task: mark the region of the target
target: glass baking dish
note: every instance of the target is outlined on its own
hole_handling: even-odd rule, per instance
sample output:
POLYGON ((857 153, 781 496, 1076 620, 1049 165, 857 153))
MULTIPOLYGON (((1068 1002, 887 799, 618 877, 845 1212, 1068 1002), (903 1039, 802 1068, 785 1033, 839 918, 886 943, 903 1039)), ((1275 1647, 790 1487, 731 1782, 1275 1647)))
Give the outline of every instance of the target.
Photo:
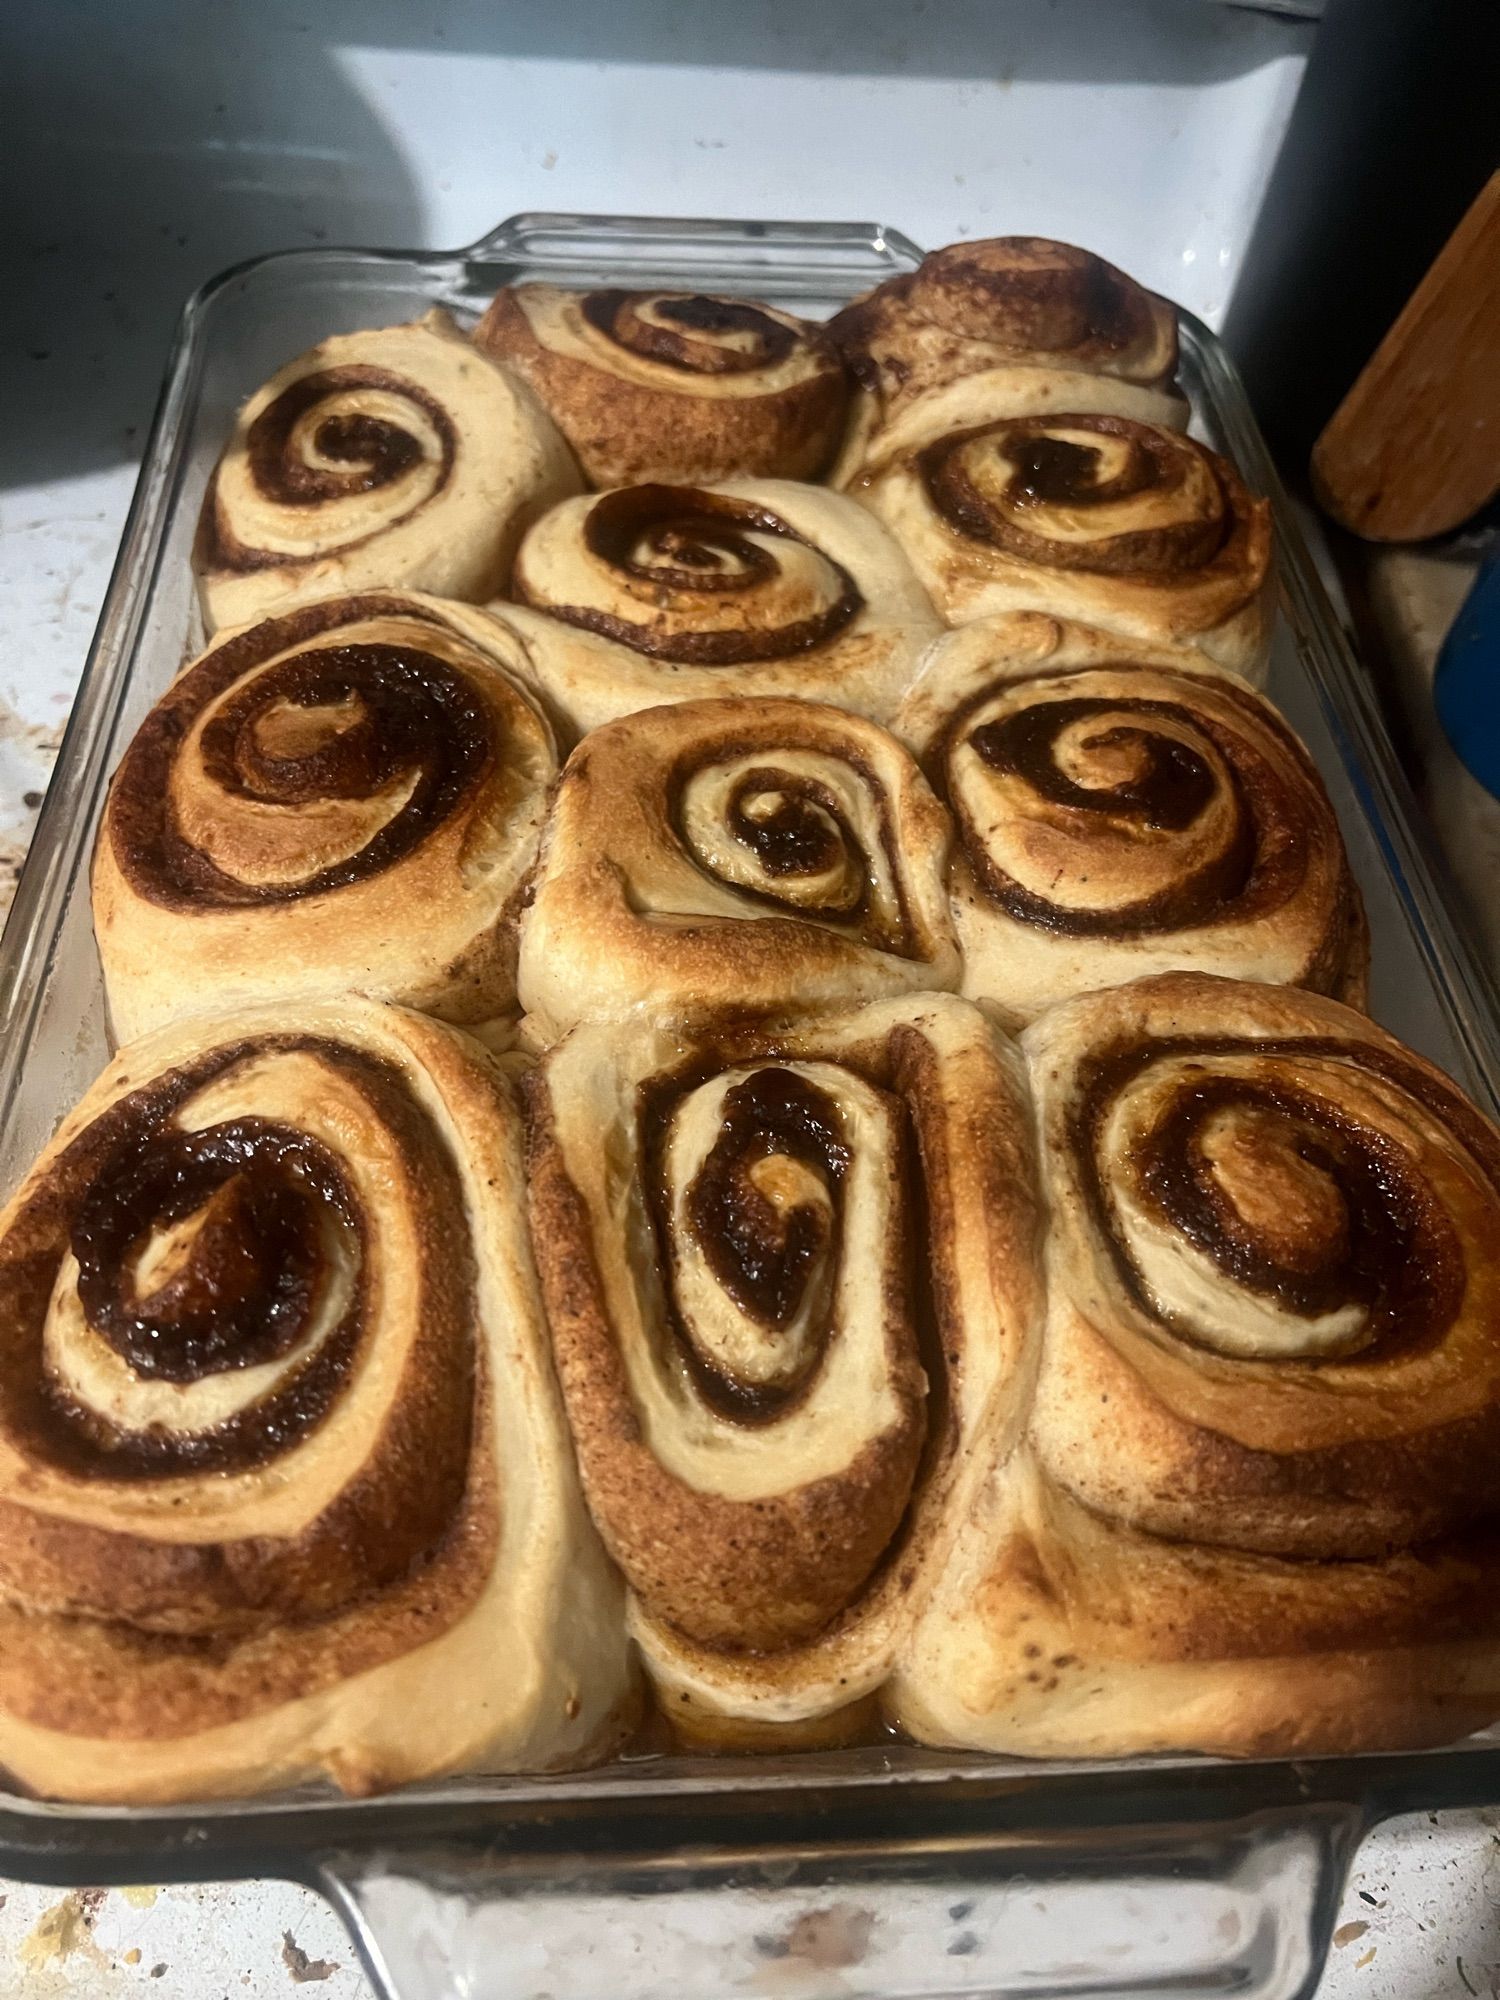
MULTIPOLYGON (((189 1809, 80 1809, 0 1796, 0 1871, 60 1885, 277 1874, 314 1882, 338 1904, 382 1995, 506 1995, 509 2000, 654 2000, 667 1995, 1223 1995, 1289 2000, 1315 1987, 1347 1862, 1366 1827, 1392 1812, 1500 1799, 1500 1730, 1448 1751, 1291 1763, 1176 1759, 1070 1766, 933 1754, 896 1742, 797 1757, 643 1758, 545 1781, 467 1778, 360 1803, 317 1792, 189 1809)), ((213 280, 185 308, 111 586, 0 952, 0 1180, 6 1192, 107 1055, 102 990, 89 917, 88 863, 107 779, 131 731, 199 639, 188 557, 203 486, 239 402, 284 360, 327 334, 410 319, 438 301, 469 323, 501 284, 541 276, 567 285, 683 286, 756 295, 818 317, 921 256, 909 239, 880 226, 525 215, 456 253, 307 250, 260 259, 213 280)), ((1500 1115, 1500 1003, 1453 916, 1441 868, 1222 346, 1204 325, 1182 316, 1183 372, 1197 433, 1229 454, 1275 509, 1282 595, 1270 687, 1323 768, 1367 902, 1374 941, 1373 1013, 1500 1115)))

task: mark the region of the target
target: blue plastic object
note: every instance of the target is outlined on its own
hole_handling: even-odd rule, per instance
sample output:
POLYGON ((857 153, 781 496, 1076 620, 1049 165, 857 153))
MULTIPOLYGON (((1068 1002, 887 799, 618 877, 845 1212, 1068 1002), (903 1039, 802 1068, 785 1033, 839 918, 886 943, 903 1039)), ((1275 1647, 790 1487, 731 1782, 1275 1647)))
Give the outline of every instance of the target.
POLYGON ((1500 556, 1486 562, 1459 611, 1440 652, 1434 683, 1434 698, 1438 717, 1457 755, 1470 771, 1491 793, 1500 798, 1500 556))

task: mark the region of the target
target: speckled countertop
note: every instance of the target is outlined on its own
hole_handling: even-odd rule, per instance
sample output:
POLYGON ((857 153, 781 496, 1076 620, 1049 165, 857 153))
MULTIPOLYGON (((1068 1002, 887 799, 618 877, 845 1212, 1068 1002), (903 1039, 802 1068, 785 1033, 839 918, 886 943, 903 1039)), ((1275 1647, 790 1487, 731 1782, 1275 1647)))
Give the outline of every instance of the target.
MULTIPOLYGON (((284 2000, 293 1989, 309 1988, 309 2000, 372 2000, 371 1991, 334 1913, 309 1890, 279 1883, 60 1891, 11 1884, 0 1899, 0 2000, 284 2000)), ((1329 1964, 1316 2000, 1500 2000, 1500 1813, 1496 1811, 1412 1815, 1375 1830, 1360 1851, 1337 1918, 1329 1964)), ((849 1963, 796 1985, 795 2000, 835 2000, 855 1990, 849 1963)))
POLYGON ((256 1884, 86 1889, 64 1892, 10 1884, 0 1908, 0 2000, 180 2000, 284 2000, 291 1989, 307 1987, 311 2000, 369 2000, 370 1991, 338 1918, 313 1892, 286 1884, 256 1884))

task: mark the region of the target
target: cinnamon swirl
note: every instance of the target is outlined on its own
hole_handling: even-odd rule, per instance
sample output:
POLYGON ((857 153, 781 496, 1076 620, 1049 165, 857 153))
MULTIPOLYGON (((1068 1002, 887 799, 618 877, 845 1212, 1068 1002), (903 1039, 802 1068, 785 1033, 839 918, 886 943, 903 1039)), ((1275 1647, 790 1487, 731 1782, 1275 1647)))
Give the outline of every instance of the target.
POLYGON ((1149 646, 1033 613, 1014 613, 953 632, 933 649, 895 721, 952 811, 958 832, 949 885, 964 968, 961 991, 994 1004, 1012 1026, 1073 994, 1180 967, 1313 988, 1362 1006, 1366 995, 1368 931, 1333 809, 1311 758, 1270 703, 1190 649, 1149 646))
POLYGON ((1500 1715, 1500 1626, 1495 1613, 1500 1482, 1500 1136, 1441 1074, 1351 1009, 1306 993, 1178 973, 1072 1001, 1040 1019, 1024 1036, 1050 1218, 1045 1332, 1025 1444, 990 1486, 910 1655, 900 1712, 919 1737, 1022 1752, 1112 1754, 1174 1748, 1271 1755, 1384 1748, 1449 1739, 1500 1715))
POLYGON ((647 480, 703 482, 744 475, 815 479, 825 470, 841 430, 847 394, 843 362, 824 329, 757 301, 692 293, 610 290, 576 293, 543 284, 523 284, 499 293, 475 333, 479 347, 531 385, 569 442, 591 486, 603 488, 647 480))
POLYGON ((555 1768, 605 1753, 619 1737, 629 1689, 620 1597, 579 1498, 525 1241, 519 1121, 507 1081, 481 1050, 453 1031, 399 1010, 347 1001, 194 1020, 127 1047, 66 1121, 0 1220, 0 1764, 24 1786, 67 1799, 146 1802, 250 1792, 325 1774, 353 1793, 457 1769, 555 1768))
POLYGON ((373 593, 322 600, 218 639, 149 712, 114 776, 92 871, 95 923, 114 1027, 128 1038, 188 1011, 276 995, 357 990, 463 1022, 484 1021, 511 1006, 515 998, 512 901, 532 857, 557 756, 549 723, 518 677, 530 670, 526 642, 481 610, 414 594, 373 593))
POLYGON ((504 587, 519 534, 540 511, 580 487, 569 450, 530 390, 477 352, 439 308, 413 324, 331 337, 282 368, 245 406, 207 488, 194 555, 204 616, 211 631, 247 622, 329 593, 390 586, 478 602, 504 587))
POLYGON ((592 733, 571 755, 558 788, 521 929, 518 984, 532 1033, 546 1042, 582 1018, 630 1013, 691 1015, 737 1008, 751 1013, 844 1004, 894 991, 951 987, 959 976, 944 883, 950 824, 908 753, 877 724, 810 702, 741 699, 688 703, 629 716, 592 733))
POLYGON ((848 499, 790 481, 730 480, 711 488, 641 485, 563 503, 535 525, 517 553, 508 617, 533 640, 542 690, 580 734, 633 711, 667 702, 735 695, 790 695, 826 701, 884 720, 910 679, 919 652, 942 628, 901 550, 867 512, 848 499))
POLYGON ((1264 654, 1269 624, 1272 538, 1269 504, 1251 495, 1230 463, 1187 436, 1126 417, 1076 412, 998 417, 895 453, 860 482, 859 493, 902 544, 940 611, 951 625, 1012 610, 1042 610, 1096 624, 1133 640, 1190 642, 1223 665, 1255 678, 1264 654))
POLYGON ((1014 1055, 965 1002, 935 994, 760 1032, 725 1023, 690 1034, 644 1022, 579 1027, 551 1052, 531 1082, 531 1224, 562 1383, 593 1515, 635 1592, 630 1620, 669 1722, 685 1735, 717 1741, 829 1741, 865 1725, 967 1510, 971 1480, 1007 1450, 1035 1304, 1034 1197, 1014 1055))
POLYGON ((1182 427, 1187 409, 1173 387, 1177 350, 1176 309, 1097 256, 1063 243, 1035 237, 1009 237, 955 244, 929 254, 915 273, 888 280, 835 316, 827 330, 844 353, 857 386, 850 421, 833 483, 844 484, 868 461, 924 433, 930 437, 993 416, 1048 408, 1099 411, 1182 427))

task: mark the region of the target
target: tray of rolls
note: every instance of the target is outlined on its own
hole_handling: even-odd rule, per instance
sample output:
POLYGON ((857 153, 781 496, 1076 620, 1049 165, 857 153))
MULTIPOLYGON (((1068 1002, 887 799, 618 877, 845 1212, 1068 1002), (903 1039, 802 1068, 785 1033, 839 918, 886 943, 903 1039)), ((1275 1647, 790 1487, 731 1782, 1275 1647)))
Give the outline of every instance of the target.
POLYGON ((1223 352, 1210 332, 1087 251, 1021 236, 922 254, 880 228, 532 217, 455 256, 299 252, 230 272, 188 307, 105 613, 3 949, 0 1744, 12 1865, 209 1867, 221 1841, 356 1842, 367 1814, 430 1838, 543 1808, 648 1825, 643 1799, 773 1801, 772 1846, 822 1787, 881 1785, 895 1852, 956 1785, 1026 1824, 1085 1794, 1152 1821, 1164 1798, 1273 1803, 1407 1799, 1493 1784, 1485 1745, 1432 1756, 1499 1718, 1500 1042, 1493 999, 1451 920, 1394 763, 1223 352))

